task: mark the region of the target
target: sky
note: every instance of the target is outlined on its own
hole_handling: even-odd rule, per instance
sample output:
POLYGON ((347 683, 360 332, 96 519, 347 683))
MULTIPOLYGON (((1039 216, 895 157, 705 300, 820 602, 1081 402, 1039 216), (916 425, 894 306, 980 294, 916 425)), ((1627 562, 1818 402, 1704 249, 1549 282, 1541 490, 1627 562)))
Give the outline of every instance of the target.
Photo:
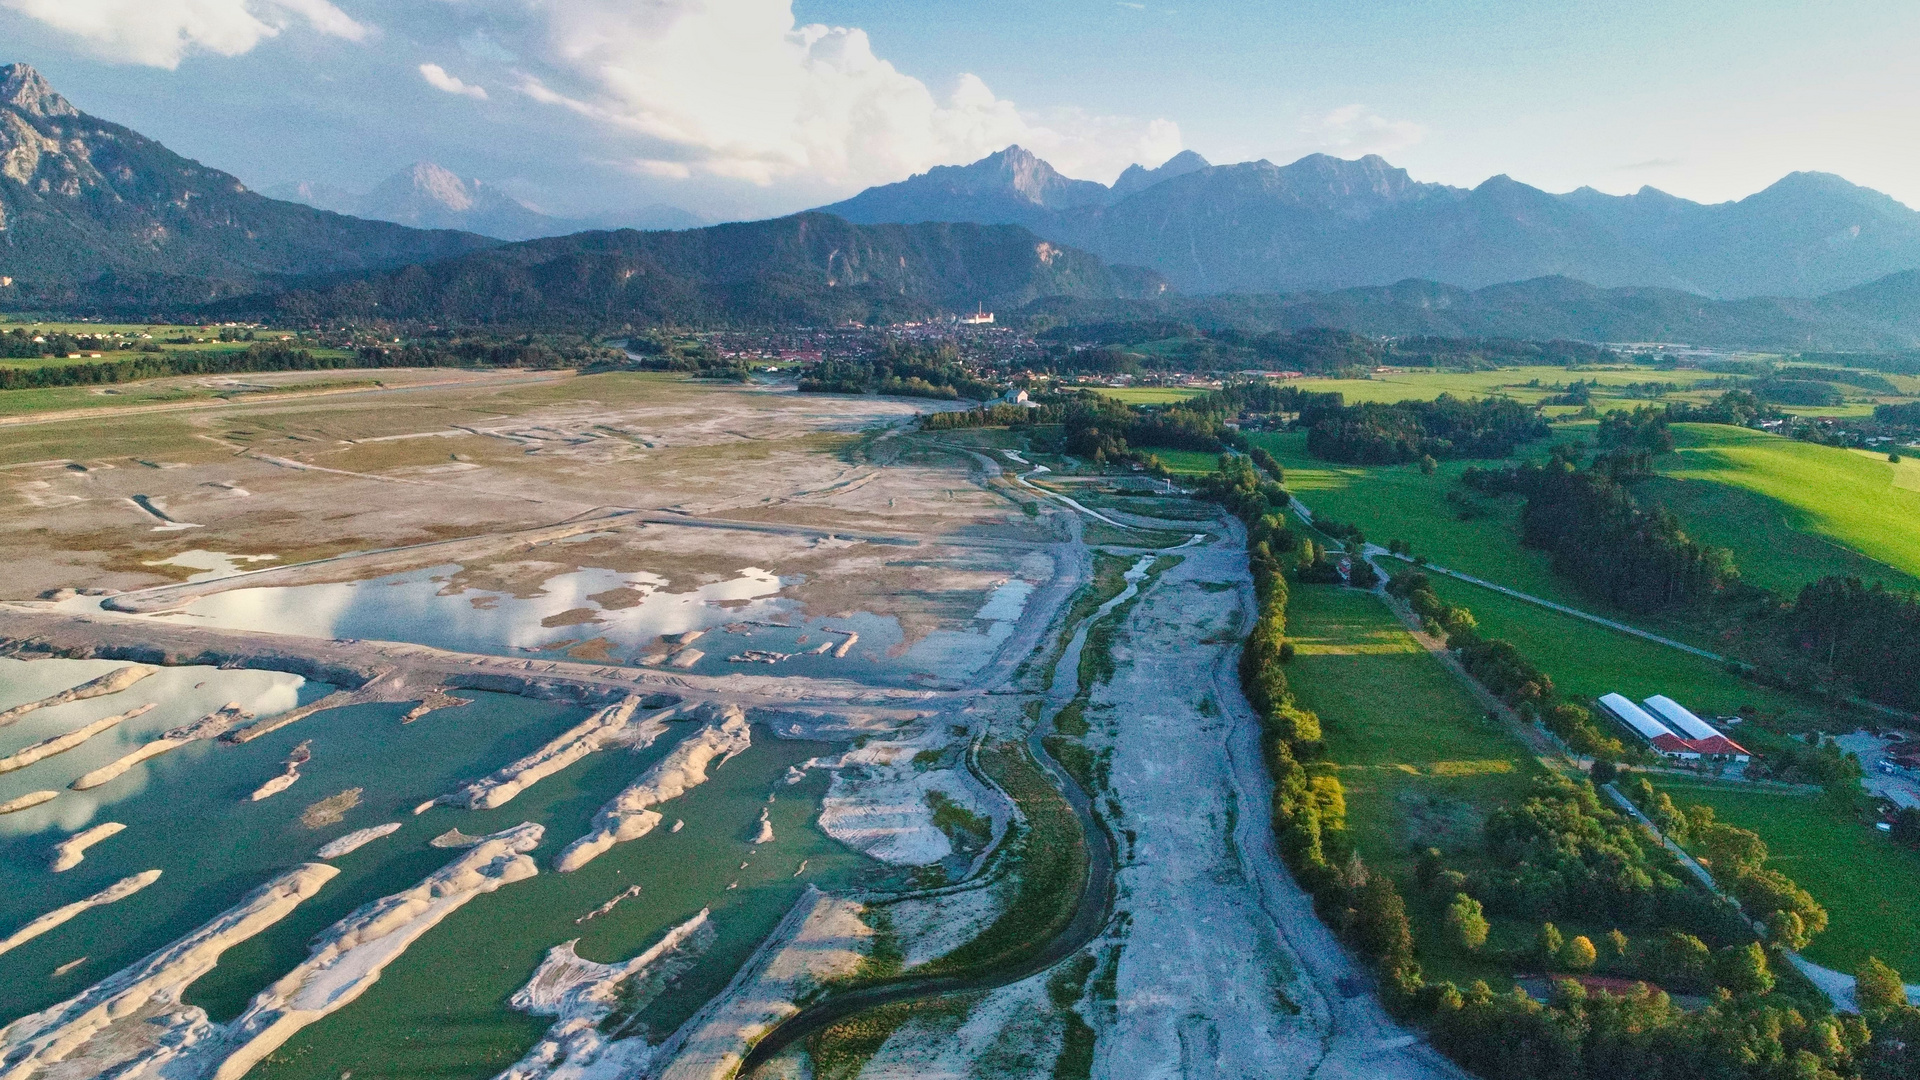
POLYGON ((579 216, 667 203, 714 220, 790 213, 943 164, 965 163, 1017 141, 1070 175, 1108 183, 1123 167, 1193 149, 1215 162, 1377 153, 1422 179, 1471 187, 1498 173, 1557 192, 1585 185, 1620 194, 1648 185, 1703 202, 1741 198, 1798 169, 1832 172, 1920 207, 1920 7, 1909 0, 1369 0, 1174 0, 1170 3, 1100 0, 65 0, 0 0, 0 61, 32 63, 83 110, 126 125, 261 189, 299 180, 360 192, 420 159, 499 185, 546 212, 579 216))

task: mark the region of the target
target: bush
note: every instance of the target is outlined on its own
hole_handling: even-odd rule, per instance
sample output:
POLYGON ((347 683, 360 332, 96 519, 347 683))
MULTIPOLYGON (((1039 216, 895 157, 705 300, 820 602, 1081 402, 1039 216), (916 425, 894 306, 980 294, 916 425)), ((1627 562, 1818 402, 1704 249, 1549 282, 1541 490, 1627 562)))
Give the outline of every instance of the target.
POLYGON ((1481 903, 1464 893, 1458 893, 1447 909, 1444 921, 1457 946, 1468 952, 1478 951, 1486 942, 1490 929, 1490 925, 1484 915, 1481 903))
POLYGON ((1856 971, 1855 999, 1862 1011, 1897 1006, 1904 1006, 1908 1004, 1906 989, 1899 973, 1876 957, 1869 956, 1856 971))

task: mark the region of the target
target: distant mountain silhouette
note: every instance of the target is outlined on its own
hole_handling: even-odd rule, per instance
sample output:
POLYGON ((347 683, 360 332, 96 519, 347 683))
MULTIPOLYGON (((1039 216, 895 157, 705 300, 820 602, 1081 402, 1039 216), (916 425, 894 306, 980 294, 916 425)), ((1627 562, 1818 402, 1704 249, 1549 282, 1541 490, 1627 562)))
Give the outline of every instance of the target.
POLYGON ((133 131, 79 112, 27 64, 0 66, 0 276, 13 279, 0 298, 58 297, 78 283, 108 280, 124 293, 206 298, 248 287, 262 276, 367 270, 457 255, 491 246, 496 241, 468 233, 411 229, 384 222, 366 221, 257 195, 232 176, 181 157, 133 131))
POLYGON ((1003 311, 1049 296, 1107 299, 1160 294, 1165 284, 1152 272, 1108 266, 1095 257, 1045 241, 1018 226, 936 224, 860 226, 826 214, 808 213, 785 218, 673 232, 589 232, 512 244, 433 264, 304 283, 281 292, 226 301, 215 313, 307 319, 413 319, 444 324, 597 327, 632 325, 780 325, 902 321, 986 307, 1003 311))
POLYGON ((1652 286, 1723 298, 1821 295, 1920 266, 1920 215, 1891 198, 1828 174, 1798 172, 1743 200, 1706 206, 1647 187, 1630 196, 1611 196, 1586 188, 1558 196, 1499 175, 1471 189, 1417 182, 1376 155, 1349 161, 1315 154, 1283 167, 1264 161, 1215 166, 1188 152, 1151 171, 1134 165, 1111 188, 1067 178, 1017 146, 970 165, 938 168, 905 181, 872 189, 823 209, 857 222, 960 221, 1015 223, 1113 262, 1153 267, 1183 292, 1281 292, 1389 284, 1414 277, 1470 288, 1547 276, 1566 276, 1604 286, 1652 286))
POLYGON ((333 211, 421 228, 456 229, 504 240, 524 240, 606 228, 684 229, 704 225, 702 218, 675 207, 657 203, 624 212, 573 218, 546 214, 482 180, 463 178, 435 162, 421 161, 393 175, 362 196, 330 185, 306 181, 276 185, 265 190, 270 195, 333 211))

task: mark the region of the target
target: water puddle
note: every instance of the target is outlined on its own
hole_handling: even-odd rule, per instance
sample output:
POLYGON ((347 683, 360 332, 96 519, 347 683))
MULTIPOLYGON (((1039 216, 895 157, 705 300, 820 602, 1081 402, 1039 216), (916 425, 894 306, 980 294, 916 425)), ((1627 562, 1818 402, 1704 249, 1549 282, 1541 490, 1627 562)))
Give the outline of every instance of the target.
POLYGON ((199 571, 186 578, 189 583, 232 577, 256 568, 249 564, 278 560, 278 555, 237 555, 200 549, 193 549, 165 559, 144 564, 151 566, 175 566, 199 571))
POLYGON ((999 584, 968 623, 928 631, 909 644, 898 618, 863 611, 817 616, 782 591, 803 581, 751 566, 732 577, 675 593, 659 575, 591 568, 562 573, 545 580, 536 595, 525 596, 453 584, 460 566, 446 565, 357 582, 235 589, 196 599, 183 612, 157 617, 201 621, 227 628, 327 638, 404 641, 457 651, 507 656, 538 655, 606 664, 663 666, 705 675, 748 673, 844 678, 886 685, 919 685, 961 681, 984 664, 1011 632, 1035 587, 1021 578, 999 584), (841 650, 850 634, 856 643, 841 650))

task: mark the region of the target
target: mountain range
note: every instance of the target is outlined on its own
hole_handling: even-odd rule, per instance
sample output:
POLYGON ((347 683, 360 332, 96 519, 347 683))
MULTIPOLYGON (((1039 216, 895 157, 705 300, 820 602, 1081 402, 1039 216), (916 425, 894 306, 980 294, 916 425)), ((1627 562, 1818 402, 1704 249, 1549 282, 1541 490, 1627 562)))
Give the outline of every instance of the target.
POLYGON ((1154 296, 1166 287, 1152 272, 1109 266, 1093 256, 1049 243, 1018 226, 941 223, 860 226, 826 214, 806 213, 791 217, 672 232, 596 231, 517 243, 434 263, 296 284, 283 290, 228 300, 210 310, 220 315, 322 321, 379 319, 509 326, 602 327, 629 325, 815 325, 905 321, 988 305, 1005 311, 1048 297, 1105 300, 1154 296))
MULTIPOLYGON (((1110 186, 1069 178, 1020 148, 870 190, 821 212, 676 231, 591 230, 506 244, 475 231, 408 227, 457 224, 511 234, 567 225, 428 162, 412 167, 353 204, 398 220, 374 221, 269 197, 121 126, 80 113, 28 66, 0 66, 0 306, 95 313, 595 328, 638 324, 723 325, 901 321, 988 305, 1044 325, 1165 319, 1253 329, 1328 326, 1368 333, 1670 341, 1767 349, 1920 348, 1920 216, 1887 197, 1824 174, 1798 173, 1743 201, 1706 206, 1649 190, 1620 198, 1586 190, 1555 196, 1499 176, 1471 190, 1416 182, 1378 157, 1215 166, 1188 152, 1152 169, 1133 165, 1110 186)), ((298 194, 317 202, 344 196, 311 188, 298 194)))
POLYGON ((898 183, 873 188, 821 209, 859 223, 961 221, 1019 224, 1054 242, 1083 248, 1109 261, 1155 268, 1183 293, 1254 293, 1336 289, 1422 279, 1466 288, 1559 275, 1603 286, 1658 286, 1723 299, 1759 296, 1814 297, 1920 266, 1920 212, 1831 174, 1799 172, 1735 203, 1701 204, 1649 188, 1622 197, 1587 189, 1555 195, 1499 175, 1471 189, 1419 182, 1376 155, 1348 161, 1316 153, 1282 167, 1263 161, 1214 166, 1189 151, 1153 170, 1132 167, 1111 187, 1067 177, 1017 145, 969 165, 937 168, 898 183))
POLYGON ((496 240, 460 231, 411 229, 385 222, 374 222, 271 199, 251 191, 231 175, 187 159, 127 128, 81 113, 28 65, 0 66, 0 277, 20 280, 58 296, 60 287, 109 278, 132 290, 211 298, 243 288, 265 276, 362 271, 459 255, 496 245, 496 240))
POLYGON ((457 229, 503 240, 524 240, 605 228, 686 229, 707 224, 701 217, 665 204, 652 204, 621 213, 600 214, 585 219, 549 215, 481 180, 463 178, 435 162, 421 161, 390 177, 362 195, 333 186, 307 181, 279 184, 263 189, 264 194, 334 212, 426 229, 457 229))
POLYGON ((1075 325, 1085 328, 1082 340, 1132 336, 1128 324, 1187 324, 1201 329, 1258 332, 1326 327, 1375 336, 1495 337, 1600 342, 1677 342, 1711 347, 1786 352, 1920 349, 1920 271, 1906 271, 1817 298, 1759 297, 1720 301, 1677 290, 1632 286, 1607 289, 1564 277, 1544 277, 1471 290, 1420 280, 1323 292, 1268 294, 1165 295, 1135 299, 1047 298, 1030 305, 1025 314, 1039 325, 1075 325))

